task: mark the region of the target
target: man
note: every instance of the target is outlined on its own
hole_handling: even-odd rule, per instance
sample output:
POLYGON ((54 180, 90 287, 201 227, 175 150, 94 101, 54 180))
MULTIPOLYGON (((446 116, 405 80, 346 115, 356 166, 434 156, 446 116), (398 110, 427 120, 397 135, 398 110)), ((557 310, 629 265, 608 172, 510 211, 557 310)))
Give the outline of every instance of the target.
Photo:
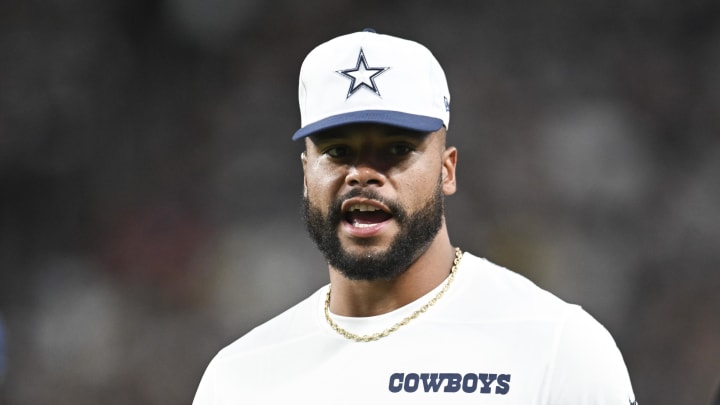
POLYGON ((329 264, 330 284, 289 310, 257 328, 223 350, 212 360, 199 386, 194 404, 396 404, 439 403, 528 404, 635 404, 625 363, 610 334, 578 306, 567 304, 518 275, 452 246, 444 218, 444 197, 456 191, 457 148, 446 146, 450 99, 444 72, 431 53, 420 44, 367 30, 335 38, 317 47, 306 57, 300 72, 299 97, 302 125, 292 138, 306 143, 301 159, 304 172, 304 217, 309 233, 329 264))

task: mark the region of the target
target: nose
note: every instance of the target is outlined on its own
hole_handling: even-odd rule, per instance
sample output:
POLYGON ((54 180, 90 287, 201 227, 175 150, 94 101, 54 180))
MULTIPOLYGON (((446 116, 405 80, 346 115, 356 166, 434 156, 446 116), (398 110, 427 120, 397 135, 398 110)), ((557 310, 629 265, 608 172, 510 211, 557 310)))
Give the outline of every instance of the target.
POLYGON ((386 179, 385 175, 379 166, 375 165, 367 161, 359 161, 350 167, 346 177, 346 184, 353 187, 362 187, 375 186, 379 187, 385 184, 386 179))

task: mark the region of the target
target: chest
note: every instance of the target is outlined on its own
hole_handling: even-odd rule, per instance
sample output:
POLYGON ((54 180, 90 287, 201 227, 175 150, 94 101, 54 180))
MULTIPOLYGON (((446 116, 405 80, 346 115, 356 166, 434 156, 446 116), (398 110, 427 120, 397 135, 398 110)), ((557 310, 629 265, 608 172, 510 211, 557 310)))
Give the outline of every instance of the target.
POLYGON ((380 341, 368 343, 349 342, 332 334, 287 344, 252 353, 226 366, 234 369, 225 371, 219 385, 229 403, 266 403, 365 404, 369 403, 418 404, 535 404, 542 395, 543 382, 552 362, 553 330, 544 323, 530 324, 497 323, 477 325, 435 324, 412 328, 380 341))

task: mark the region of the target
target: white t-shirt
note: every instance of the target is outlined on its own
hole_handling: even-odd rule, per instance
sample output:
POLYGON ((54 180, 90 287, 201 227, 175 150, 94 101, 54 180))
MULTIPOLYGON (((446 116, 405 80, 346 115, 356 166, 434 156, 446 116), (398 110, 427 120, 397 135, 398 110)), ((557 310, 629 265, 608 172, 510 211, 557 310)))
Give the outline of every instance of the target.
MULTIPOLYGON (((458 268, 456 279, 444 296, 424 313, 389 336, 373 342, 353 342, 333 331, 323 316, 327 286, 285 312, 255 329, 219 352, 207 368, 194 399, 194 405, 225 404, 418 404, 591 405, 635 405, 629 376, 621 354, 607 330, 578 306, 566 303, 519 275, 465 252, 458 268)), ((401 320, 423 305, 439 291, 440 287, 406 306, 387 314, 364 318, 332 317, 340 326, 357 334, 372 334, 383 330, 401 320)))

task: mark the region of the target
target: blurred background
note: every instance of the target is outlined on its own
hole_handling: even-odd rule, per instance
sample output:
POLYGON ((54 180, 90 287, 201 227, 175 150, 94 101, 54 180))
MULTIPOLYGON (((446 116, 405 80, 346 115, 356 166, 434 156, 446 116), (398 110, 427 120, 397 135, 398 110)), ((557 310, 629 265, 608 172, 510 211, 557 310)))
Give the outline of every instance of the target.
POLYGON ((563 0, 527 2, 504 1, 198 0, 13 0, 0 2, 0 404, 188 404, 208 362, 219 349, 327 283, 327 270, 299 220, 302 145, 289 140, 298 126, 297 77, 302 59, 314 46, 333 37, 367 27, 427 44, 445 68, 453 99, 449 141, 459 148, 459 192, 448 199, 448 222, 454 244, 521 273, 565 299, 582 305, 611 331, 624 355, 640 404, 708 404, 720 381, 720 18, 720 2, 706 0, 676 2, 563 0))

